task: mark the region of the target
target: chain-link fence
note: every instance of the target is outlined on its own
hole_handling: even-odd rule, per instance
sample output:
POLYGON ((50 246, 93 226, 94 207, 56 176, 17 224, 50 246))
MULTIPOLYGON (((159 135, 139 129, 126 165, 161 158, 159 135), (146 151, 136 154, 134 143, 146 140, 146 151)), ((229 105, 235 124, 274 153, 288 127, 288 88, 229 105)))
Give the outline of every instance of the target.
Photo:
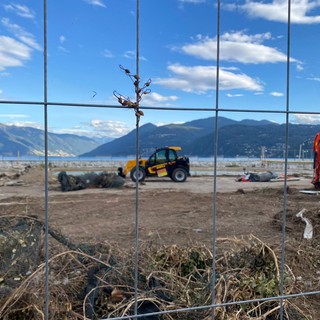
MULTIPOLYGON (((303 160, 312 160, 312 152, 302 143, 300 149, 290 149, 290 117, 299 114, 318 114, 302 110, 292 111, 289 100, 290 95, 291 0, 281 9, 286 12, 286 71, 283 79, 285 91, 285 107, 270 109, 227 108, 220 106, 220 70, 226 70, 220 67, 222 13, 220 0, 211 9, 215 14, 215 24, 210 20, 215 33, 216 71, 212 73, 216 84, 213 108, 151 107, 143 106, 143 95, 148 93, 150 82, 140 83, 140 42, 150 41, 140 37, 140 22, 145 18, 139 14, 142 4, 137 0, 135 16, 136 69, 133 73, 121 66, 122 71, 133 80, 136 97, 130 100, 117 91, 112 92, 120 104, 114 105, 48 101, 48 79, 47 70, 49 55, 47 45, 47 27, 49 27, 47 1, 43 0, 44 65, 43 101, 0 101, 0 106, 18 106, 43 108, 44 122, 44 196, 42 209, 44 213, 44 239, 43 264, 17 289, 1 307, 2 319, 13 319, 9 311, 9 306, 20 305, 13 314, 19 319, 18 314, 24 314, 27 319, 168 319, 316 319, 319 309, 319 241, 316 233, 317 225, 312 239, 288 237, 288 232, 294 232, 295 222, 302 220, 308 225, 318 220, 309 220, 303 217, 305 201, 297 192, 292 192, 288 183, 288 159, 303 160), (135 142, 137 170, 139 169, 140 145, 140 121, 144 113, 160 111, 168 114, 168 119, 172 111, 213 115, 212 127, 214 143, 213 174, 206 197, 202 194, 191 194, 192 201, 175 209, 177 218, 181 222, 172 221, 171 233, 179 232, 184 243, 181 247, 176 244, 155 247, 140 240, 141 220, 146 218, 144 211, 146 202, 156 203, 155 197, 162 197, 162 203, 155 216, 160 215, 173 205, 166 200, 168 193, 174 192, 177 203, 183 191, 168 190, 148 195, 137 180, 133 188, 131 212, 135 211, 133 221, 127 231, 129 239, 134 238, 134 243, 127 253, 106 244, 74 244, 72 240, 49 227, 51 211, 50 203, 49 150, 48 132, 51 108, 70 108, 81 109, 102 108, 107 114, 126 107, 134 111, 136 135, 135 142), (275 191, 261 189, 258 197, 251 204, 249 195, 239 186, 236 199, 223 200, 220 193, 217 169, 219 161, 223 161, 218 153, 220 135, 219 124, 221 117, 234 113, 248 114, 277 114, 283 117, 285 125, 284 139, 285 145, 281 147, 283 170, 283 185, 275 191), (257 221, 265 220, 262 202, 267 202, 265 209, 277 214, 268 217, 278 231, 278 235, 274 237, 275 232, 259 229, 257 221), (247 223, 242 229, 254 230, 253 235, 247 237, 234 230, 223 229, 221 221, 235 221, 231 228, 247 223), (179 226, 183 219, 189 219, 188 231, 192 234, 205 234, 206 241, 188 242, 192 236, 179 226), (243 201, 242 210, 252 214, 251 221, 242 221, 233 201, 243 201), (67 247, 69 252, 57 253, 55 240, 67 247), (45 305, 36 305, 33 299, 25 298, 26 293, 40 300, 44 297, 45 305), (203 221, 201 229, 196 226, 201 219, 207 219, 209 214, 211 221, 203 221), (40 289, 34 292, 31 285, 36 283, 40 289), (279 194, 279 189, 281 193, 281 202, 274 200, 279 194), (296 203, 288 205, 292 198, 298 199, 296 203), (78 298, 76 304, 68 294, 78 298), (25 305, 18 304, 23 296, 25 305), (268 242, 268 233, 274 238, 268 242), (208 215, 200 216, 203 209, 208 215), (200 208, 205 202, 205 209, 200 208), (206 223, 209 227, 204 231, 206 223)), ((28 232, 28 238, 14 243, 32 245, 35 235, 31 228, 40 227, 34 220, 28 232)), ((307 210, 315 212, 315 218, 319 217, 318 200, 314 198, 314 203, 307 210)), ((111 214, 116 214, 122 196, 116 193, 114 210, 111 214)), ((26 221, 16 221, 13 230, 25 228, 26 221)), ((103 226, 107 231, 109 216, 105 215, 103 226)), ((75 197, 71 197, 63 200, 72 203, 75 197)), ((70 224, 75 223, 75 217, 70 219, 70 224)), ((98 215, 98 211, 87 214, 98 215)), ((150 234, 160 232, 154 229, 150 234)), ((74 212, 79 209, 74 205, 74 212)))

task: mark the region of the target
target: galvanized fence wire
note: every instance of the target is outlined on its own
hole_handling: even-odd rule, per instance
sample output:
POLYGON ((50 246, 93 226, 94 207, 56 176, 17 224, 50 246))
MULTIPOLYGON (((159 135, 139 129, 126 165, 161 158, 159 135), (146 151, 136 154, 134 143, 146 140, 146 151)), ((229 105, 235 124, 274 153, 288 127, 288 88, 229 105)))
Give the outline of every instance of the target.
MULTIPOLYGON (((182 312, 212 309, 211 318, 214 320, 214 312, 215 308, 248 303, 279 300, 280 306, 280 319, 284 319, 283 303, 285 299, 289 299, 314 295, 319 295, 320 291, 304 292, 286 295, 284 294, 285 260, 285 253, 287 197, 288 149, 289 125, 289 115, 301 114, 318 115, 318 112, 302 111, 290 111, 289 95, 290 91, 290 48, 291 26, 291 0, 288 0, 287 41, 287 60, 286 83, 286 104, 284 110, 275 109, 275 110, 238 109, 222 108, 219 107, 219 96, 220 44, 220 35, 221 5, 220 0, 218 0, 216 8, 217 12, 217 30, 216 85, 215 108, 209 108, 159 107, 137 106, 144 110, 170 111, 207 112, 215 114, 214 151, 213 211, 212 216, 213 227, 212 232, 213 254, 212 277, 211 281, 212 299, 211 304, 180 309, 149 313, 138 316, 138 278, 139 256, 139 186, 138 179, 136 179, 135 246, 135 272, 134 279, 135 283, 134 288, 135 295, 134 315, 111 318, 116 320, 137 318, 136 319, 147 316, 170 314, 182 312), (254 113, 277 114, 284 114, 286 118, 285 143, 285 158, 283 198, 281 265, 280 270, 281 274, 280 293, 278 296, 215 304, 215 273, 216 243, 217 185, 217 148, 219 139, 218 132, 219 113, 223 112, 254 113)), ((65 107, 119 109, 123 109, 123 106, 98 104, 90 104, 55 102, 48 102, 48 86, 47 81, 48 77, 47 70, 48 65, 47 60, 48 56, 47 47, 47 0, 43 0, 43 35, 44 47, 43 54, 44 58, 43 71, 44 80, 43 85, 43 101, 27 101, 1 100, 0 105, 13 105, 36 106, 43 107, 44 115, 44 124, 45 184, 44 194, 45 200, 45 319, 48 320, 50 316, 49 303, 50 292, 49 283, 49 242, 48 229, 49 223, 48 190, 48 107, 65 107)), ((140 17, 140 0, 136 0, 136 74, 139 75, 140 17)), ((139 116, 136 119, 136 159, 138 165, 139 153, 139 116)))
MULTIPOLYGON (((139 167, 139 156, 140 152, 139 143, 139 133, 140 115, 136 112, 136 213, 135 218, 136 216, 135 223, 135 255, 134 278, 134 314, 137 315, 138 313, 138 289, 139 267, 139 181, 138 177, 139 167)), ((140 54, 140 0, 136 0, 136 75, 138 75, 137 83, 137 87, 139 86, 140 72, 139 70, 140 54)), ((139 95, 137 90, 136 95, 136 102, 139 110, 139 95)))
MULTIPOLYGON (((212 277, 211 281, 212 301, 213 307, 215 303, 215 295, 216 273, 216 237, 216 228, 217 206, 217 182, 216 175, 217 171, 218 143, 218 132, 219 110, 219 94, 220 66, 220 24, 221 2, 222 1, 218 0, 217 15, 217 39, 216 46, 217 50, 216 59, 216 81, 215 110, 215 128, 214 135, 215 133, 214 150, 214 171, 213 194, 213 201, 212 224, 212 253, 213 257, 212 266, 212 277)), ((215 317, 214 311, 216 310, 212 307, 211 312, 211 316, 213 320, 215 317)))
MULTIPOLYGON (((102 320, 123 320, 128 319, 132 320, 133 317, 138 319, 144 317, 156 315, 175 314, 182 312, 195 311, 200 311, 213 308, 224 307, 249 303, 263 302, 270 301, 282 300, 295 298, 311 296, 320 294, 320 291, 315 291, 309 292, 307 291, 302 293, 285 295, 272 297, 262 298, 234 301, 223 303, 192 307, 174 310, 168 310, 160 312, 146 313, 138 315, 124 316, 120 317, 106 318, 99 319, 102 320)), ((266 320, 264 319, 258 318, 257 320, 266 320)))
POLYGON ((49 207, 48 209, 49 198, 48 183, 49 185, 48 174, 49 167, 48 158, 48 104, 47 106, 48 98, 48 77, 47 73, 48 61, 47 62, 48 56, 47 47, 48 43, 47 38, 47 0, 43 0, 43 19, 44 23, 43 28, 43 40, 44 44, 43 59, 43 77, 44 81, 43 85, 44 99, 44 105, 43 103, 44 111, 44 140, 45 162, 45 215, 44 219, 45 223, 45 319, 48 320, 49 318, 49 260, 49 207))
MULTIPOLYGON (((281 114, 286 116, 295 115, 319 115, 319 112, 315 111, 285 110, 287 106, 283 106, 283 110, 275 109, 247 109, 225 108, 219 107, 218 109, 214 107, 203 108, 195 107, 158 107, 160 106, 155 107, 143 105, 138 106, 141 110, 162 111, 177 111, 200 112, 208 112, 213 113, 217 111, 221 113, 250 113, 273 114, 281 114)), ((74 102, 75 103, 59 102, 47 101, 46 103, 42 101, 33 101, 11 100, 0 100, 0 105, 24 105, 26 108, 32 106, 32 107, 37 106, 40 108, 46 105, 49 107, 56 107, 67 108, 71 107, 84 108, 91 108, 114 109, 124 109, 123 106, 116 105, 102 104, 84 103, 80 103, 74 102)))
MULTIPOLYGON (((287 202, 287 184, 288 162, 288 150, 289 128, 289 116, 288 112, 290 108, 289 98, 290 90, 290 59, 291 37, 291 0, 288 0, 287 21, 287 61, 286 84, 286 108, 287 114, 286 114, 285 149, 285 166, 284 177, 285 175, 283 192, 284 196, 283 204, 282 223, 282 239, 281 244, 282 248, 281 250, 280 283, 280 296, 282 296, 284 291, 284 287, 285 273, 284 271, 285 267, 285 250, 286 228, 287 202)), ((280 300, 280 320, 283 320, 284 314, 284 310, 283 297, 280 300)))

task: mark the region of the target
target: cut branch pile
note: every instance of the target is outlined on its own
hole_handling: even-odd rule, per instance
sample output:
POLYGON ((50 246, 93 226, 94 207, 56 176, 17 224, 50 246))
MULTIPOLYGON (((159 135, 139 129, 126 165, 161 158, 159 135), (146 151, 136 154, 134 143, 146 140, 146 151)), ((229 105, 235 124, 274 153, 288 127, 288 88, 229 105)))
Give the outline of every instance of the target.
MULTIPOLYGON (((269 246, 253 237, 247 240, 231 239, 218 240, 228 244, 229 249, 216 257, 215 277, 212 277, 213 253, 206 246, 194 243, 187 247, 169 246, 158 248, 143 246, 139 247, 138 294, 138 314, 151 313, 208 305, 212 304, 212 278, 215 280, 215 303, 219 304, 278 296, 280 292, 280 278, 281 272, 276 254, 269 246)), ((56 231, 49 230, 54 239, 50 238, 49 281, 49 319, 90 319, 109 318, 130 315, 134 313, 135 300, 134 295, 134 252, 125 252, 113 245, 102 243, 76 245, 56 231)), ((20 272, 19 285, 10 288, 8 295, 0 301, 0 319, 44 319, 45 301, 45 264, 40 264, 34 270, 23 273, 25 269, 14 270, 13 257, 7 256, 6 267, 2 263, 0 290, 9 277, 15 277, 15 272, 20 272)), ((280 311, 279 299, 265 301, 261 300, 224 306, 215 307, 215 319, 278 319, 280 311)), ((211 309, 201 308, 199 310, 168 313, 139 319, 210 319, 211 309)), ((308 319, 306 307, 303 311, 291 301, 284 300, 283 304, 285 319, 308 319)), ((297 290, 295 278, 288 266, 285 271, 284 294, 289 294, 297 290)), ((10 233, 6 233, 4 223, 1 223, 0 236, 10 238, 10 233)), ((14 236, 20 239, 27 229, 23 228, 22 234, 18 234, 16 223, 14 236)), ((32 225, 34 221, 24 217, 24 221, 32 225)), ((36 252, 32 252, 36 262, 39 257, 36 252)), ((6 222, 12 228, 12 223, 6 222)), ((17 243, 12 242, 15 247, 17 243)))

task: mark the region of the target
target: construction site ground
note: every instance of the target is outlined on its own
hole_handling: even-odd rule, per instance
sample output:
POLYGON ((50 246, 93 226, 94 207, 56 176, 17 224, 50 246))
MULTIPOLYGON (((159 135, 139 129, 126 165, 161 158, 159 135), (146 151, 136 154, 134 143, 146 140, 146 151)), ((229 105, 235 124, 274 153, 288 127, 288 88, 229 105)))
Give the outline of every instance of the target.
MULTIPOLYGON (((285 240, 286 248, 285 263, 293 267, 292 271, 299 280, 304 281, 306 290, 317 290, 315 284, 306 281, 311 277, 320 279, 320 270, 316 271, 308 265, 308 260, 297 260, 296 254, 297 244, 319 242, 320 222, 320 196, 300 193, 304 189, 312 189, 311 176, 296 176, 286 181, 286 191, 284 181, 264 182, 237 182, 238 175, 218 176, 215 183, 213 176, 192 176, 184 183, 176 183, 167 178, 148 178, 140 185, 138 194, 135 184, 127 178, 123 187, 118 189, 108 188, 94 188, 69 192, 61 192, 57 177, 58 168, 48 172, 48 201, 49 227, 53 228, 76 243, 101 242, 105 241, 120 246, 125 250, 134 247, 136 234, 136 221, 138 221, 139 242, 158 246, 167 245, 176 245, 185 246, 197 242, 212 247, 214 212, 216 213, 216 248, 218 255, 229 249, 225 244, 224 239, 247 237, 253 235, 270 246, 280 255, 282 239, 282 220, 284 207, 287 215, 285 240), (305 224, 296 214, 306 208, 305 215, 313 223, 313 238, 309 240, 303 239, 305 224), (308 272, 315 272, 311 276, 308 272)), ((33 215, 44 221, 46 207, 45 198, 44 169, 40 166, 30 168, 18 177, 9 178, 13 173, 8 172, 2 178, 3 182, 0 188, 0 216, 33 215)), ((319 299, 311 299, 314 306, 320 310, 319 299)))
MULTIPOLYGON (((176 183, 167 178, 147 178, 139 187, 138 199, 139 219, 139 237, 141 241, 153 241, 162 244, 172 244, 185 245, 191 240, 212 243, 212 226, 214 207, 214 176, 192 176, 184 183, 176 183)), ((107 188, 93 188, 69 192, 61 192, 56 172, 48 173, 48 209, 50 226, 56 228, 76 241, 113 241, 123 246, 130 246, 134 244, 136 215, 136 185, 128 177, 123 187, 119 189, 107 188)), ((216 180, 216 216, 217 237, 243 236, 253 234, 265 241, 276 244, 281 240, 281 230, 272 226, 274 215, 282 211, 284 204, 284 181, 264 182, 237 182, 236 176, 219 176, 216 180)), ((32 214, 43 220, 45 209, 45 195, 44 172, 43 167, 33 167, 19 177, 5 183, 0 189, 0 213, 6 215, 32 214)), ((313 211, 320 209, 319 196, 299 193, 304 189, 312 189, 311 177, 297 177, 287 180, 286 205, 287 210, 298 213, 303 207, 313 211)), ((295 226, 302 236, 303 224, 295 226)))

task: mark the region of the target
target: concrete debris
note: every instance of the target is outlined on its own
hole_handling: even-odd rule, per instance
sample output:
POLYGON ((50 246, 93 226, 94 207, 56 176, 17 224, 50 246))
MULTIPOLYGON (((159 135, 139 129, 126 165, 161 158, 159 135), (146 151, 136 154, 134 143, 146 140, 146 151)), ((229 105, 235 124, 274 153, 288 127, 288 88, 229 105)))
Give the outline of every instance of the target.
POLYGON ((311 221, 307 218, 302 215, 307 211, 305 208, 296 214, 296 217, 300 217, 306 224, 306 225, 303 236, 304 239, 312 239, 313 235, 313 227, 311 221))
POLYGON ((17 180, 15 181, 9 181, 4 184, 4 185, 9 186, 23 186, 24 184, 25 183, 21 180, 17 180))
POLYGON ((265 172, 255 173, 244 172, 246 173, 236 181, 243 182, 268 182, 272 180, 273 179, 277 179, 278 177, 278 175, 276 173, 269 171, 265 172))

